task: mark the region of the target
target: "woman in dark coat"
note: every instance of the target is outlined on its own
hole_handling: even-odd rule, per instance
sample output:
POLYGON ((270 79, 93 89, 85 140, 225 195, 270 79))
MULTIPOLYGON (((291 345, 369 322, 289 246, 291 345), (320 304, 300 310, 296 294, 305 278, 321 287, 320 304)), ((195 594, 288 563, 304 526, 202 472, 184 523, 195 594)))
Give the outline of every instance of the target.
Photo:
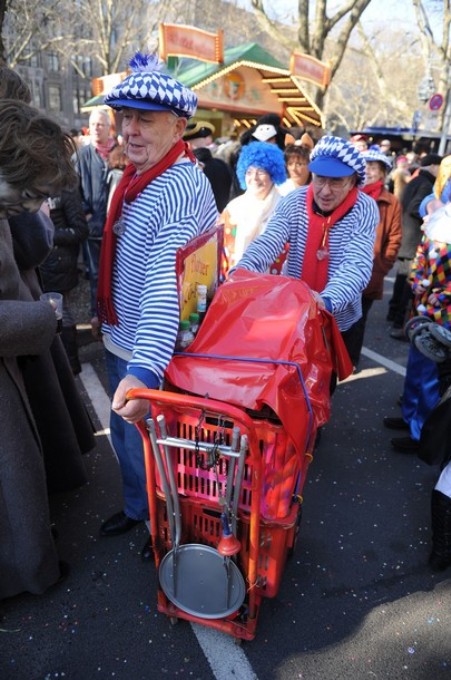
POLYGON ((0 600, 24 592, 40 594, 60 579, 65 570, 59 560, 51 533, 45 472, 40 441, 19 365, 19 358, 31 355, 37 356, 49 348, 54 338, 57 324, 54 310, 47 302, 35 301, 22 281, 14 256, 8 218, 23 212, 35 212, 48 195, 56 193, 75 182, 71 161, 72 142, 54 122, 23 103, 4 99, 0 104, 0 419, 2 426, 0 446, 0 600))

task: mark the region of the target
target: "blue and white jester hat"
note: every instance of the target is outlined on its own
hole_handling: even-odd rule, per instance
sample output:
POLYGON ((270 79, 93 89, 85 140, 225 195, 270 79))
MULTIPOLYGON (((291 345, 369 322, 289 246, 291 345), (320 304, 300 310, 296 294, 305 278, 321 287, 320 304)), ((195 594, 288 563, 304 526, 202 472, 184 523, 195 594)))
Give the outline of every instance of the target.
POLYGON ((385 165, 387 171, 392 169, 392 162, 390 158, 381 152, 373 149, 369 149, 369 150, 362 152, 362 154, 366 162, 379 162, 385 165))
POLYGON ((366 179, 366 164, 363 156, 353 144, 342 138, 331 136, 324 136, 318 141, 313 150, 310 158, 309 169, 311 172, 324 177, 344 177, 349 176, 355 173, 357 176, 357 186, 363 186, 366 179))
POLYGON ((161 66, 156 55, 143 55, 137 52, 129 65, 133 72, 127 78, 113 88, 106 96, 104 100, 106 104, 115 109, 120 109, 124 107, 135 108, 143 110, 164 111, 170 111, 181 117, 190 118, 196 111, 198 99, 195 93, 171 76, 160 71, 161 66))

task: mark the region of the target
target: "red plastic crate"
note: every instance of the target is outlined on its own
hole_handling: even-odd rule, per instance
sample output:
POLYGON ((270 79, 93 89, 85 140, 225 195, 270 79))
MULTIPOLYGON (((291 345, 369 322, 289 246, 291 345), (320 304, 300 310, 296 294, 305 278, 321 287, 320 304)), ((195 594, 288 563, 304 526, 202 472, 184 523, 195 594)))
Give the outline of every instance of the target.
MULTIPOLYGON (((298 515, 301 507, 295 503, 285 525, 260 522, 260 541, 256 583, 254 584, 259 595, 268 598, 276 596, 279 589, 280 583, 288 553, 294 546, 296 536, 298 515)), ((197 543, 217 548, 222 532, 220 517, 220 511, 211 508, 194 499, 180 498, 183 531, 181 544, 197 543)), ((237 557, 238 566, 246 577, 248 571, 249 547, 249 516, 241 515, 237 522, 237 536, 241 543, 241 549, 237 557)), ((165 553, 172 547, 169 531, 166 505, 163 498, 159 497, 157 503, 158 515, 159 537, 165 553)), ((247 583, 248 588, 252 585, 247 583)))
MULTIPOLYGON (((307 451, 302 456, 298 455, 282 426, 276 422, 254 419, 253 423, 263 464, 261 514, 263 519, 269 521, 285 521, 290 515, 294 496, 301 494, 308 465, 312 457, 307 451)), ((225 495, 228 465, 228 459, 220 457, 217 468, 203 469, 206 462, 206 454, 199 452, 196 459, 196 451, 184 448, 178 448, 171 451, 178 489, 180 497, 193 498, 200 500, 205 504, 217 507, 219 498, 225 495)), ((230 445, 233 424, 228 421, 228 427, 223 428, 219 426, 217 418, 207 418, 200 426, 197 418, 188 413, 175 412, 174 409, 159 409, 158 413, 164 413, 168 431, 170 435, 195 441, 197 435, 200 441, 212 443, 219 434, 223 433, 225 445, 230 445)), ((252 472, 249 455, 245 464, 238 509, 246 514, 250 512, 252 497, 251 491, 252 481, 252 472)), ((157 474, 157 485, 161 487, 157 474)))

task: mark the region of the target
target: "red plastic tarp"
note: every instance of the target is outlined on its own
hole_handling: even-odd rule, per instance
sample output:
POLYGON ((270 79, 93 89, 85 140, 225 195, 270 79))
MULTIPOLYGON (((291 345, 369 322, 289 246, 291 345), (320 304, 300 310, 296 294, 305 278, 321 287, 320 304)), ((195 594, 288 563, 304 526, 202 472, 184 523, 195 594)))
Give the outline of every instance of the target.
POLYGON ((216 399, 258 412, 265 404, 275 412, 299 453, 303 453, 317 427, 328 421, 330 414, 330 379, 334 369, 342 379, 353 370, 341 337, 332 316, 319 308, 308 286, 301 281, 281 276, 257 274, 239 268, 217 291, 194 341, 184 354, 175 355, 169 365, 166 374, 167 381, 182 391, 216 399))

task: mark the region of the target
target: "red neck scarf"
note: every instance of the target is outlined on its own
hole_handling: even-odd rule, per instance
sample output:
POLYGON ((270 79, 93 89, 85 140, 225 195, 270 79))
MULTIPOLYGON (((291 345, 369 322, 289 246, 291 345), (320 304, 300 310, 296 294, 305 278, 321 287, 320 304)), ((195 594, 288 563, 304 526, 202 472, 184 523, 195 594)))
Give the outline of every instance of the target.
POLYGON ((99 321, 105 321, 111 325, 118 325, 118 319, 112 302, 111 287, 113 267, 117 237, 113 230, 114 225, 120 220, 124 201, 130 203, 157 177, 164 173, 182 155, 188 156, 192 162, 196 162, 194 156, 185 142, 180 139, 158 163, 140 175, 136 175, 136 167, 131 163, 126 166, 122 177, 113 195, 103 234, 100 258, 97 297, 97 304, 99 321))
POLYGON ((96 150, 103 160, 107 160, 109 155, 109 154, 116 144, 115 138, 110 137, 106 143, 107 144, 103 144, 99 143, 94 146, 96 150))
POLYGON ((329 233, 335 223, 348 213, 355 204, 357 199, 358 191, 356 187, 351 189, 341 204, 327 217, 315 213, 313 207, 313 186, 309 185, 307 192, 308 233, 302 269, 301 279, 307 283, 312 290, 320 292, 326 287, 328 278, 329 256, 329 233))
POLYGON ((363 186, 362 189, 363 192, 371 197, 376 201, 380 196, 384 187, 384 183, 380 180, 373 183, 363 186))

